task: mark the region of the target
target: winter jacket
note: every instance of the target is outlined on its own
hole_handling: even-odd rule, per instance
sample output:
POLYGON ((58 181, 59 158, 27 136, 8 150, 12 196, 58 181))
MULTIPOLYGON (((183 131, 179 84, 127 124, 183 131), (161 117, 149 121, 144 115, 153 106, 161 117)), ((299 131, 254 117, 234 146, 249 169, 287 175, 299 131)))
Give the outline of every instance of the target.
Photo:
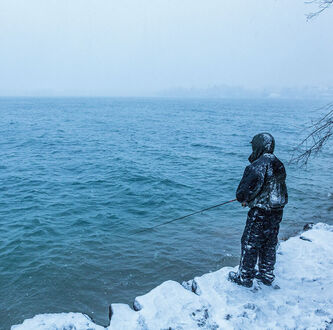
POLYGON ((267 133, 262 133, 255 136, 251 142, 253 151, 249 158, 251 164, 246 167, 236 193, 237 200, 242 203, 245 202, 251 208, 256 207, 267 210, 276 209, 282 209, 288 202, 288 195, 285 181, 286 179, 286 172, 283 163, 273 154, 275 145, 274 137, 267 133))

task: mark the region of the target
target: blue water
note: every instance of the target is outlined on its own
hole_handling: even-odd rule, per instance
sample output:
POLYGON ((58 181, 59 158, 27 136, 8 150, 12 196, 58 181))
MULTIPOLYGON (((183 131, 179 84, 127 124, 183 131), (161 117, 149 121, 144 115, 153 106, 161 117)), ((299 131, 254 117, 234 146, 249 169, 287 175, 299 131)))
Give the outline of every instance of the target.
POLYGON ((318 108, 326 102, 320 101, 136 99, 78 98, 38 99, 2 98, 0 102, 1 157, 0 175, 0 328, 5 329, 39 313, 71 311, 87 312, 100 324, 108 324, 107 307, 110 302, 132 303, 133 299, 167 279, 182 281, 227 265, 236 265, 239 257, 239 245, 247 211, 235 203, 135 236, 128 236, 133 232, 233 198, 251 149, 249 143, 254 134, 267 130, 276 137, 276 155, 286 163, 290 201, 285 211, 280 237, 285 238, 300 230, 305 223, 321 221, 333 224, 332 147, 311 161, 306 170, 287 164, 293 148, 305 134, 305 129, 311 120, 320 116, 318 108))

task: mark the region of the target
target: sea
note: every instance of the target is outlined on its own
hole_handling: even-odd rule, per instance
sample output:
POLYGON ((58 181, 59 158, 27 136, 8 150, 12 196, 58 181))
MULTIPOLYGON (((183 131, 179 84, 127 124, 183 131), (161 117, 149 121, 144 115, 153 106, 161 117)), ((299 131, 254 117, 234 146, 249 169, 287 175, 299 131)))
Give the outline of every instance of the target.
POLYGON ((87 313, 97 324, 108 325, 108 306, 112 303, 128 303, 131 307, 135 297, 146 293, 165 280, 185 281, 225 266, 235 266, 239 263, 240 241, 248 210, 235 202, 150 230, 142 230, 235 198, 235 193, 251 152, 250 142, 255 133, 270 132, 276 139, 276 154, 286 165, 289 202, 285 209, 280 231, 280 241, 301 231, 305 224, 321 222, 333 224, 333 155, 332 140, 304 167, 290 162, 295 148, 311 130, 310 126, 325 113, 327 100, 243 99, 118 98, 0 98, 0 330, 41 313, 77 312, 87 313))

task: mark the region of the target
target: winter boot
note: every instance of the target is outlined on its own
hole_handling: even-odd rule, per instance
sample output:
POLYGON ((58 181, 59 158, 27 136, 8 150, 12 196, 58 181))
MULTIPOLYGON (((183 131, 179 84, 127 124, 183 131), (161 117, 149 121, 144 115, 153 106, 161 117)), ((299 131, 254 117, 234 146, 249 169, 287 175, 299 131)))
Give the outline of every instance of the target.
POLYGON ((228 276, 228 280, 242 286, 249 287, 251 287, 253 283, 253 281, 251 280, 241 278, 241 277, 238 273, 231 271, 228 276))
POLYGON ((265 274, 261 274, 261 273, 257 271, 255 274, 255 278, 262 283, 267 286, 271 286, 274 279, 274 277, 272 276, 267 275, 267 277, 265 274))

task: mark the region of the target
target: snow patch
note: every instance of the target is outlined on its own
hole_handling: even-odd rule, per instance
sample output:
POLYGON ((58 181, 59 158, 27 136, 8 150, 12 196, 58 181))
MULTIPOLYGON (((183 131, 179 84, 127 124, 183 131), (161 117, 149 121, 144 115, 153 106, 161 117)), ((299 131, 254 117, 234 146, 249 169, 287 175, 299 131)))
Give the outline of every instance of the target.
MULTIPOLYGON (((134 306, 136 311, 124 304, 111 304, 111 321, 108 330, 132 329, 256 329, 333 329, 333 226, 321 223, 311 226, 308 230, 297 236, 280 243, 277 255, 276 274, 275 285, 268 287, 255 280, 252 288, 241 287, 227 280, 229 271, 235 271, 238 267, 225 267, 215 272, 206 274, 182 284, 172 281, 166 281, 146 294, 135 299, 134 306)), ((50 329, 80 329, 84 330, 93 329, 99 330, 104 328, 93 323, 87 316, 77 313, 63 313, 61 314, 43 314, 24 321, 21 325, 13 326, 11 330, 50 329)))
POLYGON ((20 325, 15 325, 11 327, 11 330, 60 330, 101 330, 105 329, 104 327, 94 324, 90 318, 87 315, 79 313, 59 313, 57 314, 43 314, 37 315, 31 319, 27 319, 20 325))

